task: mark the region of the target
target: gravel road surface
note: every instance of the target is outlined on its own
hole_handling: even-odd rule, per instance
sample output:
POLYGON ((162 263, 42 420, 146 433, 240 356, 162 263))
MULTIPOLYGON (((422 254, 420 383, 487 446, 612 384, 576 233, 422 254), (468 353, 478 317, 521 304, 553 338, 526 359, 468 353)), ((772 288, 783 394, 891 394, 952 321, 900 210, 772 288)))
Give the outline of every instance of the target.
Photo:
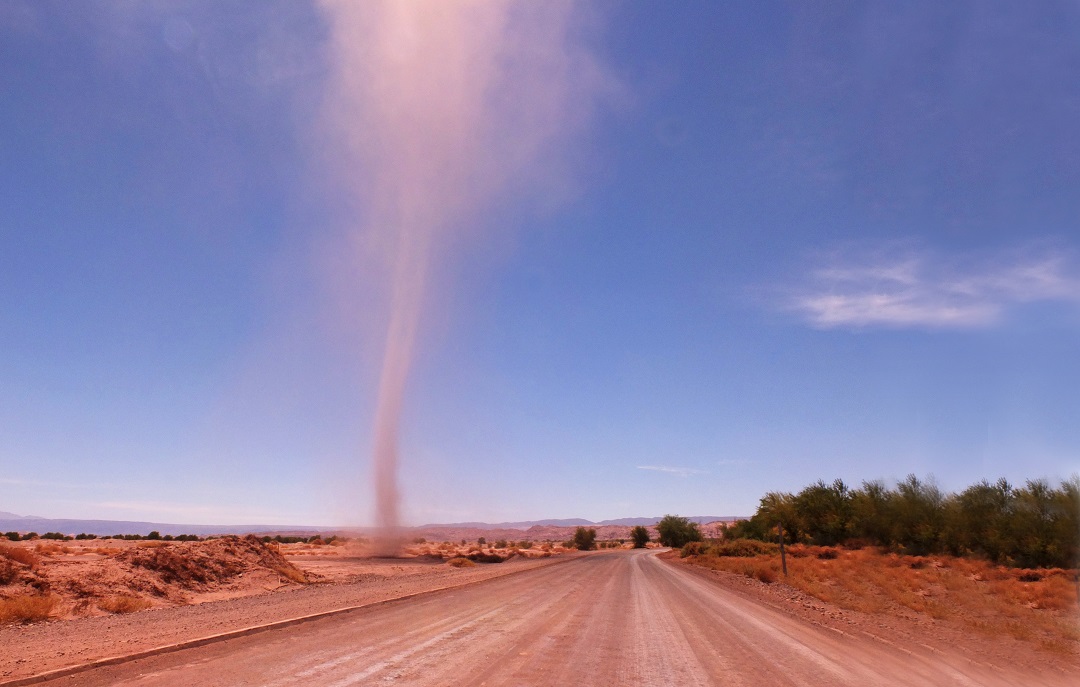
POLYGON ((1003 685, 1068 684, 1061 676, 1018 674, 973 663, 963 656, 895 647, 817 626, 741 597, 682 568, 657 559, 651 550, 605 552, 476 585, 391 603, 309 623, 73 675, 49 684, 91 687, 110 685, 187 685, 338 686, 376 684, 431 685, 1003 685))

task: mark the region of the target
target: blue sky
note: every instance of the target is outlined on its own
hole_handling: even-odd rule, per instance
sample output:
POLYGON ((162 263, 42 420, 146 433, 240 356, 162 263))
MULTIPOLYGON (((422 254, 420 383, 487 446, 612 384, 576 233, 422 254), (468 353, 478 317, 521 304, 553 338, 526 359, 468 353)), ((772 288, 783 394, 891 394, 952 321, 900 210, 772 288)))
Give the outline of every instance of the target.
MULTIPOLYGON (((1080 8, 1074 3, 684 3, 661 13, 652 2, 571 7, 567 41, 598 70, 583 117, 551 140, 557 159, 524 164, 525 183, 504 186, 473 208, 476 230, 438 255, 407 383, 400 437, 402 505, 408 522, 684 514, 749 514, 767 490, 797 490, 811 481, 933 475, 944 489, 958 489, 982 478, 1062 478, 1080 470, 1080 105, 1080 8)), ((371 211, 343 180, 338 141, 324 114, 333 92, 332 12, 302 3, 68 3, 7 1, 0 8, 0 508, 26 514, 190 522, 352 524, 372 521, 371 444, 389 285, 348 255, 358 219, 371 211)), ((381 165, 363 156, 349 159, 349 177, 378 178, 381 165)))

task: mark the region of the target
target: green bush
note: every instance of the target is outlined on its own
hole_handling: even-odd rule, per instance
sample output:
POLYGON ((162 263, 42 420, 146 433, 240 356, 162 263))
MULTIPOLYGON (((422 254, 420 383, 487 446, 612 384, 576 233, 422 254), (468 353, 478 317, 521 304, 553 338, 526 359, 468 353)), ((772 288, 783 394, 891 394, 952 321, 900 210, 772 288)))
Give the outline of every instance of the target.
POLYGON ((911 474, 890 490, 882 481, 865 481, 860 489, 851 491, 839 479, 828 485, 820 480, 796 494, 770 493, 761 499, 757 512, 747 520, 737 521, 725 531, 726 541, 748 540, 777 541, 777 523, 783 523, 786 541, 822 546, 859 543, 878 546, 911 555, 923 556, 934 553, 978 556, 1000 564, 1022 567, 1075 567, 1080 559, 1080 476, 1073 476, 1055 488, 1045 480, 1030 480, 1021 488, 1015 488, 1002 478, 994 484, 984 480, 955 495, 942 492, 931 479, 922 480, 911 474))
POLYGON ((637 525, 631 531, 631 537, 633 544, 633 548, 645 548, 650 540, 650 535, 648 530, 645 526, 637 525))
POLYGON ((707 548, 703 542, 697 541, 687 542, 680 550, 680 557, 684 558, 690 556, 694 556, 701 555, 706 552, 707 548))
POLYGON ((596 530, 592 528, 577 527, 572 542, 573 547, 583 551, 591 550, 595 548, 596 530))
POLYGON ((664 546, 675 548, 681 548, 690 542, 700 542, 703 538, 697 524, 689 521, 687 518, 674 515, 665 515, 657 525, 660 543, 664 546))
POLYGON ((750 557, 775 554, 779 552, 778 544, 747 539, 720 542, 711 548, 709 553, 722 557, 750 557))

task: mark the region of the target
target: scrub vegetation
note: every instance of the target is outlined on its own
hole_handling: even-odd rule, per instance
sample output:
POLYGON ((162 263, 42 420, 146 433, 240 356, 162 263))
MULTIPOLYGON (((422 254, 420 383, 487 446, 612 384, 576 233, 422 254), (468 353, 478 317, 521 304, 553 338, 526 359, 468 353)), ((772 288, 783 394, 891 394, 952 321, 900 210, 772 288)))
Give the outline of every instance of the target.
POLYGON ((1002 479, 993 484, 984 480, 956 494, 943 493, 932 481, 909 476, 891 490, 879 481, 866 482, 855 491, 838 479, 830 485, 820 481, 795 494, 773 492, 762 498, 754 517, 730 525, 720 540, 686 543, 680 555, 691 563, 771 583, 779 580, 807 594, 852 611, 897 615, 922 614, 989 635, 1006 635, 1062 652, 1073 651, 1080 639, 1076 618, 1080 582, 1076 568, 1080 535, 1080 478, 1074 477, 1054 487, 1044 480, 1031 480, 1019 489, 1002 479), (782 574, 780 524, 783 528, 788 576, 782 574))
POLYGON ((861 488, 852 490, 839 479, 830 484, 820 481, 795 494, 772 492, 763 497, 755 515, 726 529, 726 538, 777 541, 779 524, 783 526, 785 542, 824 546, 879 546, 896 553, 912 555, 943 554, 980 557, 996 564, 1023 568, 1046 567, 1070 568, 1076 566, 1080 549, 1080 479, 1075 476, 1054 487, 1044 480, 1030 480, 1018 489, 1002 478, 993 484, 984 480, 958 493, 944 493, 930 480, 920 480, 912 474, 892 489, 880 481, 864 482, 861 488))

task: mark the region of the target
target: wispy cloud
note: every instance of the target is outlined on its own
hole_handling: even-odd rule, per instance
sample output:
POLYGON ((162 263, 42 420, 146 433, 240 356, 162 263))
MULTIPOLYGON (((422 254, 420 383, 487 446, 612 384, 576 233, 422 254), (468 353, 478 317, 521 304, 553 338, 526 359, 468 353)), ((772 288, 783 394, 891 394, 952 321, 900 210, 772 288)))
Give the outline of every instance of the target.
POLYGON ((676 475, 680 477, 686 477, 690 475, 701 474, 707 474, 707 471, 692 468, 672 466, 663 466, 643 465, 637 467, 638 469, 659 472, 676 475))
POLYGON ((948 259, 928 251, 907 251, 884 255, 882 251, 840 254, 832 256, 826 265, 813 270, 804 284, 789 294, 787 306, 802 315, 811 325, 821 328, 857 327, 928 328, 972 329, 991 326, 999 322, 1010 308, 1037 302, 1064 302, 1080 304, 1080 271, 1071 255, 1063 253, 1019 251, 976 261, 948 259))

